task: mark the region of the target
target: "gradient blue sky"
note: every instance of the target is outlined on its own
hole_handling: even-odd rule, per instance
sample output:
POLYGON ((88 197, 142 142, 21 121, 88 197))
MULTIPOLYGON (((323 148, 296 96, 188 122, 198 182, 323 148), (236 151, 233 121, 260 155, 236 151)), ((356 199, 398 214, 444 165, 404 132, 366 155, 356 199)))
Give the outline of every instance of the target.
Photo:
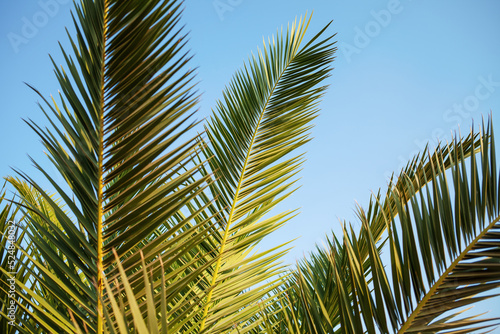
MULTIPOLYGON (((398 170, 428 142, 450 138, 450 133, 459 127, 468 132, 473 119, 479 121, 492 110, 497 131, 500 127, 500 2, 494 0, 472 1, 419 1, 403 0, 399 1, 253 0, 187 0, 183 22, 191 33, 190 46, 195 55, 193 64, 198 66, 199 89, 203 94, 198 118, 206 117, 233 74, 256 48, 262 46, 262 39, 274 34, 277 28, 308 12, 314 11, 309 37, 333 19, 330 33, 337 32, 338 50, 332 77, 328 81, 330 88, 321 105, 322 112, 313 131, 314 140, 306 146, 308 160, 301 175, 302 188, 280 208, 287 209, 301 208, 301 214, 271 238, 273 244, 301 236, 287 258, 289 262, 309 251, 331 230, 338 231, 339 219, 353 220, 354 201, 366 206, 371 193, 386 185, 389 175, 398 170)), ((27 154, 48 166, 37 137, 20 118, 31 118, 41 124, 48 124, 35 104, 37 97, 22 82, 27 81, 47 95, 58 91, 48 54, 60 59, 58 40, 66 45, 64 26, 72 27, 69 12, 72 5, 68 0, 58 0, 57 7, 45 5, 57 0, 37 1, 1 1, 0 6, 0 62, 1 70, 0 175, 12 174, 10 165, 34 175, 27 154)))

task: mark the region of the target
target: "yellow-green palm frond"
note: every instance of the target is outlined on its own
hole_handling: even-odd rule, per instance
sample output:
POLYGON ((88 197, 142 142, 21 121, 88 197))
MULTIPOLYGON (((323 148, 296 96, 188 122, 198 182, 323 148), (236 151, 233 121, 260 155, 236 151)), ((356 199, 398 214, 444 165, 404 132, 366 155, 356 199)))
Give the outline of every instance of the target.
POLYGON ((277 275, 283 271, 278 261, 284 252, 282 245, 273 250, 259 253, 253 251, 258 242, 266 235, 279 228, 293 216, 295 212, 286 212, 274 215, 268 215, 271 210, 294 191, 295 177, 303 162, 303 155, 295 152, 305 143, 309 141, 309 131, 317 114, 319 101, 325 90, 323 80, 329 76, 335 48, 331 35, 324 36, 326 27, 306 43, 304 38, 310 19, 306 15, 284 31, 279 32, 237 72, 217 103, 213 116, 207 121, 206 130, 209 141, 204 152, 216 179, 210 186, 210 191, 217 198, 216 203, 220 209, 223 229, 221 245, 218 250, 219 258, 213 270, 210 293, 207 298, 201 330, 213 333, 239 328, 248 318, 260 312, 259 304, 255 302, 271 291, 281 282, 277 275))
MULTIPOLYGON (((52 126, 44 128, 31 121, 27 122, 39 135, 49 158, 66 184, 61 184, 38 163, 34 163, 55 190, 55 197, 49 196, 33 178, 24 173, 18 172, 40 195, 41 199, 22 196, 29 213, 27 220, 42 259, 35 259, 39 280, 51 298, 51 304, 28 289, 26 293, 37 300, 33 312, 40 330, 48 332, 73 332, 75 321, 83 331, 102 333, 104 326, 104 295, 103 275, 116 276, 117 270, 112 248, 125 261, 123 265, 129 276, 141 268, 141 261, 137 259, 138 250, 145 246, 146 262, 161 256, 170 259, 171 271, 178 270, 170 279, 178 285, 171 298, 181 298, 192 281, 180 279, 189 276, 195 282, 203 277, 202 271, 187 273, 200 262, 210 262, 203 254, 195 261, 192 254, 214 230, 210 217, 195 224, 196 212, 188 212, 187 205, 204 190, 207 178, 199 175, 199 164, 192 159, 198 143, 197 136, 190 137, 187 133, 197 123, 191 119, 198 98, 193 88, 193 69, 187 67, 191 57, 185 48, 186 35, 179 26, 182 8, 178 1, 140 1, 82 0, 74 9, 75 37, 69 36, 72 53, 61 49, 66 64, 60 67, 54 63, 56 76, 61 88, 58 97, 47 99, 40 95, 44 103, 40 106, 52 126), (52 209, 51 215, 38 208, 40 199, 52 209), (194 248, 180 247, 179 243, 188 241, 194 248), (166 228, 171 233, 158 238, 166 228)), ((159 268, 148 268, 155 272, 156 282, 160 282, 159 268)), ((134 288, 140 292, 141 282, 136 282, 134 288)), ((201 290, 198 300, 204 298, 201 290)))

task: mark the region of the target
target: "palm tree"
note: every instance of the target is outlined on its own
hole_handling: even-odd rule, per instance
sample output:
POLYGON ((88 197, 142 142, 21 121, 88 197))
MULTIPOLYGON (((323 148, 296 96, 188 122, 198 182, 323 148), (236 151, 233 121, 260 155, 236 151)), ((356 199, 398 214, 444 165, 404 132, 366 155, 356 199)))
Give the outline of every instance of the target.
POLYGON ((326 88, 321 82, 330 75, 335 46, 330 35, 325 36, 328 26, 304 42, 310 18, 304 16, 285 31, 279 31, 233 78, 200 135, 192 135, 198 123, 192 119, 198 99, 185 35, 179 25, 183 5, 174 0, 121 1, 83 0, 75 8, 76 35, 70 38, 71 54, 62 49, 66 68, 54 67, 61 89, 58 98, 45 99, 40 107, 50 123, 50 129, 26 122, 38 133, 53 164, 66 182, 60 185, 40 164, 33 162, 56 192, 46 192, 35 179, 18 170, 18 177, 6 178, 18 195, 2 209, 1 305, 2 327, 5 333, 228 333, 344 333, 470 331, 472 327, 488 329, 491 324, 475 318, 456 320, 445 312, 487 298, 480 295, 498 286, 498 196, 492 125, 476 133, 416 158, 389 187, 385 198, 374 196, 367 212, 359 207, 360 231, 345 223, 343 238, 332 237, 327 250, 319 249, 293 271, 279 263, 288 246, 282 244, 262 253, 255 250, 258 242, 292 218, 296 212, 274 213, 273 208, 293 193, 303 156, 298 150, 309 140, 309 132, 326 88), (18 226, 15 253, 17 295, 9 297, 6 227, 15 217, 18 226), (13 300, 16 304, 16 323, 10 327, 6 307, 13 300), (385 246, 390 252, 390 262, 385 268, 380 255, 385 246))

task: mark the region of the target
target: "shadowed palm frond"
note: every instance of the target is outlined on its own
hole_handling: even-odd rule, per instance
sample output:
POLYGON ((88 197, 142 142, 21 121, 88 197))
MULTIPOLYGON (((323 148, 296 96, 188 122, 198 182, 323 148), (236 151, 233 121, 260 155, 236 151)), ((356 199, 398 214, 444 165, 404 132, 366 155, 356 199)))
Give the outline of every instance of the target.
MULTIPOLYGON (((473 246, 480 240, 466 239, 464 229, 472 233, 475 223, 476 237, 483 233, 494 232, 494 214, 489 226, 472 219, 466 224, 455 224, 453 219, 458 219, 474 206, 472 212, 483 218, 495 210, 496 182, 493 135, 490 124, 481 134, 471 133, 467 138, 439 147, 432 155, 425 152, 414 159, 394 182, 390 183, 384 201, 379 194, 371 199, 368 210, 357 209, 362 227, 360 232, 356 234, 352 227, 346 226, 343 238, 328 239, 326 249, 320 248, 298 266, 298 271, 291 283, 283 288, 287 288, 287 297, 281 301, 286 314, 279 316, 285 320, 290 319, 289 331, 293 333, 358 333, 366 330, 370 333, 380 332, 410 332, 404 319, 411 321, 422 311, 427 322, 414 332, 437 332, 460 327, 470 332, 477 319, 473 318, 454 321, 452 316, 443 321, 438 318, 448 311, 482 299, 468 298, 473 295, 496 287, 498 278, 495 274, 485 277, 483 284, 474 284, 469 291, 465 280, 454 286, 444 284, 459 267, 461 257, 471 259, 471 250, 481 246, 473 246), (392 255, 390 270, 386 270, 379 254, 382 249, 389 249, 392 255), (449 297, 444 307, 437 308, 424 298, 444 301, 445 295, 449 297), (446 182, 434 187, 436 180, 446 181, 446 177, 456 180, 451 188, 446 182), (459 227, 457 236, 450 229, 450 225, 459 227), (464 208, 461 204, 467 203, 466 198, 475 203, 464 208), (448 243, 455 244, 455 251, 448 251, 448 243), (475 176, 467 180, 466 176, 470 169, 475 176), (463 189, 474 189, 475 198, 463 189), (435 250, 445 255, 434 258, 435 250), (448 192, 448 196, 438 196, 441 191, 448 192), (481 157, 480 168, 474 165, 479 161, 477 156, 481 157), (441 288, 449 293, 440 294, 441 288), (489 189, 480 191, 481 187, 489 189)), ((485 263, 477 262, 469 267, 464 266, 464 273, 477 266, 479 272, 492 270, 487 261, 495 262, 494 258, 483 257, 485 263)), ((491 329, 491 324, 485 323, 485 329, 491 329)))

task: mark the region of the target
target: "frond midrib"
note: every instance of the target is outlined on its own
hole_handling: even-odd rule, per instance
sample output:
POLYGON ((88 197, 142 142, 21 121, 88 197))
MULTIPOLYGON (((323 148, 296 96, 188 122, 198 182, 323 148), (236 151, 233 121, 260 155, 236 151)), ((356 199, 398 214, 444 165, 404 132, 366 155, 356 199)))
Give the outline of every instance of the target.
POLYGON ((226 225, 226 227, 220 248, 219 257, 217 261, 216 266, 210 287, 211 290, 207 296, 207 300, 204 309, 202 319, 202 323, 200 327, 200 332, 204 329, 211 300, 214 288, 221 265, 222 253, 224 252, 233 216, 236 208, 236 204, 238 201, 238 197, 252 150, 259 128, 272 96, 282 77, 299 52, 297 52, 291 57, 282 70, 275 83, 269 92, 265 103, 251 139, 240 175, 233 200, 229 216, 226 225))
POLYGON ((98 316, 97 323, 97 334, 103 334, 104 321, 103 304, 102 305, 104 287, 103 276, 104 271, 103 264, 103 248, 104 244, 103 239, 103 210, 104 206, 103 199, 103 188, 104 174, 103 170, 104 152, 104 119, 105 97, 105 81, 106 59, 106 45, 107 40, 109 0, 104 0, 103 37, 102 35, 103 41, 101 61, 101 100, 99 120, 99 134, 98 171, 98 188, 97 209, 98 207, 96 232, 97 236, 97 312, 98 316))

